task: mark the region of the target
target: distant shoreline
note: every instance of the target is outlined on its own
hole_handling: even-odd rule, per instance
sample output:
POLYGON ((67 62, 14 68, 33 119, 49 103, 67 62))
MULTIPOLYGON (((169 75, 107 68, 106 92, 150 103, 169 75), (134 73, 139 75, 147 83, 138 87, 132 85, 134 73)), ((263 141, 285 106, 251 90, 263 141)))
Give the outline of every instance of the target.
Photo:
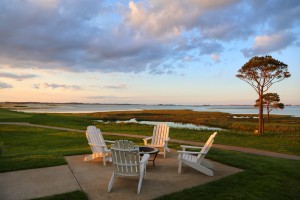
MULTIPOLYGON (((135 103, 91 103, 73 102, 62 102, 64 103, 58 102, 0 102, 0 108, 2 104, 60 104, 75 104, 98 105, 147 105, 152 106, 150 105, 161 106, 253 106, 249 104, 153 104, 135 103)), ((300 105, 289 104, 285 104, 285 106, 300 106, 300 105)))
MULTIPOLYGON (((258 115, 258 109, 251 105, 184 105, 162 104, 104 104, 96 103, 98 104, 86 103, 54 103, 22 102, 7 102, 3 103, 0 103, 0 108, 7 109, 20 112, 35 113, 88 113, 105 112, 128 111, 155 110, 191 110, 199 112, 219 112, 231 114, 244 115, 258 115)), ((286 107, 282 110, 273 110, 270 114, 277 115, 285 115, 297 117, 300 117, 300 106, 295 106, 291 105, 286 107)), ((263 112, 266 113, 266 111, 263 112)))

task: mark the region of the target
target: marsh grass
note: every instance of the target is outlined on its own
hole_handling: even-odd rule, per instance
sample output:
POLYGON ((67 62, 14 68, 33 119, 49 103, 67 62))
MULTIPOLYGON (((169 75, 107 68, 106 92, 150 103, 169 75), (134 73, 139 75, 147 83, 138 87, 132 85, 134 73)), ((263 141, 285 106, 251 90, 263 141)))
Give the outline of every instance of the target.
MULTIPOLYGON (((28 122, 38 124, 61 126, 71 128, 83 129, 88 125, 95 122, 95 120, 113 121, 120 120, 127 120, 135 118, 139 121, 145 120, 146 121, 166 121, 184 123, 191 123, 197 125, 204 125, 223 128, 229 130, 253 134, 253 131, 257 129, 258 123, 258 119, 254 118, 257 115, 236 115, 219 112, 199 112, 188 110, 155 110, 133 111, 103 112, 94 113, 58 114, 39 114, 15 112, 3 109, 0 109, 0 121, 10 121, 17 120, 21 122, 28 122), (240 117, 242 116, 250 118, 234 118, 234 116, 240 117)), ((265 123, 265 134, 282 134, 300 136, 300 117, 294 117, 282 115, 270 115, 270 123, 265 123)))
MULTIPOLYGON (((231 114, 219 112, 200 112, 189 110, 146 110, 142 111, 129 111, 109 112, 105 112, 89 114, 80 114, 78 115, 88 116, 92 117, 96 119, 100 119, 109 121, 122 120, 128 120, 135 117, 139 121, 167 121, 185 123, 192 123, 198 125, 205 125, 214 127, 218 127, 231 130, 247 132, 251 133, 258 128, 258 122, 257 115, 251 115, 231 114), (248 118, 234 118, 236 117, 250 117, 248 118)), ((283 115, 270 115, 270 123, 265 123, 265 131, 268 133, 286 133, 300 135, 300 118, 283 115)))

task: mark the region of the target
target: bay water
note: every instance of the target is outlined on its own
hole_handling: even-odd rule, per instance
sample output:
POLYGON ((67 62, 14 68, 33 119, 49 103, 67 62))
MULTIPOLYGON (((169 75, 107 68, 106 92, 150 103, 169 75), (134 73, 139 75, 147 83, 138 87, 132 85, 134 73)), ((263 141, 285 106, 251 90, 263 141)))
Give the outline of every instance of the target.
MULTIPOLYGON (((195 111, 208 112, 223 112, 233 114, 258 114, 258 109, 253 106, 249 105, 159 105, 137 104, 77 104, 79 103, 58 104, 52 103, 54 104, 33 103, 23 104, 23 107, 18 107, 17 111, 37 113, 89 113, 98 112, 121 111, 128 111, 151 110, 181 110, 186 109, 195 111)), ((285 106, 285 108, 281 110, 280 109, 271 111, 271 114, 282 115, 290 115, 296 117, 300 117, 300 106, 285 106)), ((263 112, 266 113, 266 111, 263 112)))

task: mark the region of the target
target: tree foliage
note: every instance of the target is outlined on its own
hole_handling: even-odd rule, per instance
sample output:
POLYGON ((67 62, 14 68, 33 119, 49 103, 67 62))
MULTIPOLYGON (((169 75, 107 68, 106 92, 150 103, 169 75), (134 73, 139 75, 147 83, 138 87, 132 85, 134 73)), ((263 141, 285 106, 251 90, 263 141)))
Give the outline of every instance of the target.
POLYGON ((252 58, 239 69, 236 77, 244 81, 250 85, 256 91, 259 96, 259 129, 258 131, 261 136, 264 130, 263 113, 263 94, 275 83, 284 80, 292 75, 288 72, 288 65, 282 62, 275 59, 268 55, 260 57, 256 56, 252 58))
POLYGON ((266 92, 273 84, 291 76, 289 72, 288 71, 288 65, 282 62, 272 58, 272 56, 268 56, 262 57, 258 57, 256 56, 252 58, 245 64, 242 67, 238 72, 239 73, 235 76, 237 77, 244 81, 245 81, 253 87, 258 94, 261 92, 266 92))
MULTIPOLYGON (((278 94, 276 93, 267 93, 263 95, 263 105, 267 110, 267 120, 269 123, 269 116, 270 112, 274 109, 284 109, 284 104, 282 103, 280 103, 280 98, 278 94)), ((260 100, 258 99, 257 99, 254 106, 259 107, 260 100)))

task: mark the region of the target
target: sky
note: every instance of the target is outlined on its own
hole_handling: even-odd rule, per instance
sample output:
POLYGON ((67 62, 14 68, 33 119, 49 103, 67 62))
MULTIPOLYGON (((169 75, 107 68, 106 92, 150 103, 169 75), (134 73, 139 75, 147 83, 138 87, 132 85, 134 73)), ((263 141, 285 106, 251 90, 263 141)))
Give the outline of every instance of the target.
POLYGON ((294 0, 183 0, 142 0, 138 1, 116 0, 0 0, 0 102, 51 102, 62 103, 69 102, 92 103, 121 103, 201 105, 203 104, 222 105, 236 104, 241 105, 253 105, 258 97, 254 89, 245 82, 236 77, 237 72, 251 57, 270 55, 274 58, 287 64, 291 77, 275 84, 267 91, 278 93, 282 103, 287 104, 300 105, 300 0, 294 0))

